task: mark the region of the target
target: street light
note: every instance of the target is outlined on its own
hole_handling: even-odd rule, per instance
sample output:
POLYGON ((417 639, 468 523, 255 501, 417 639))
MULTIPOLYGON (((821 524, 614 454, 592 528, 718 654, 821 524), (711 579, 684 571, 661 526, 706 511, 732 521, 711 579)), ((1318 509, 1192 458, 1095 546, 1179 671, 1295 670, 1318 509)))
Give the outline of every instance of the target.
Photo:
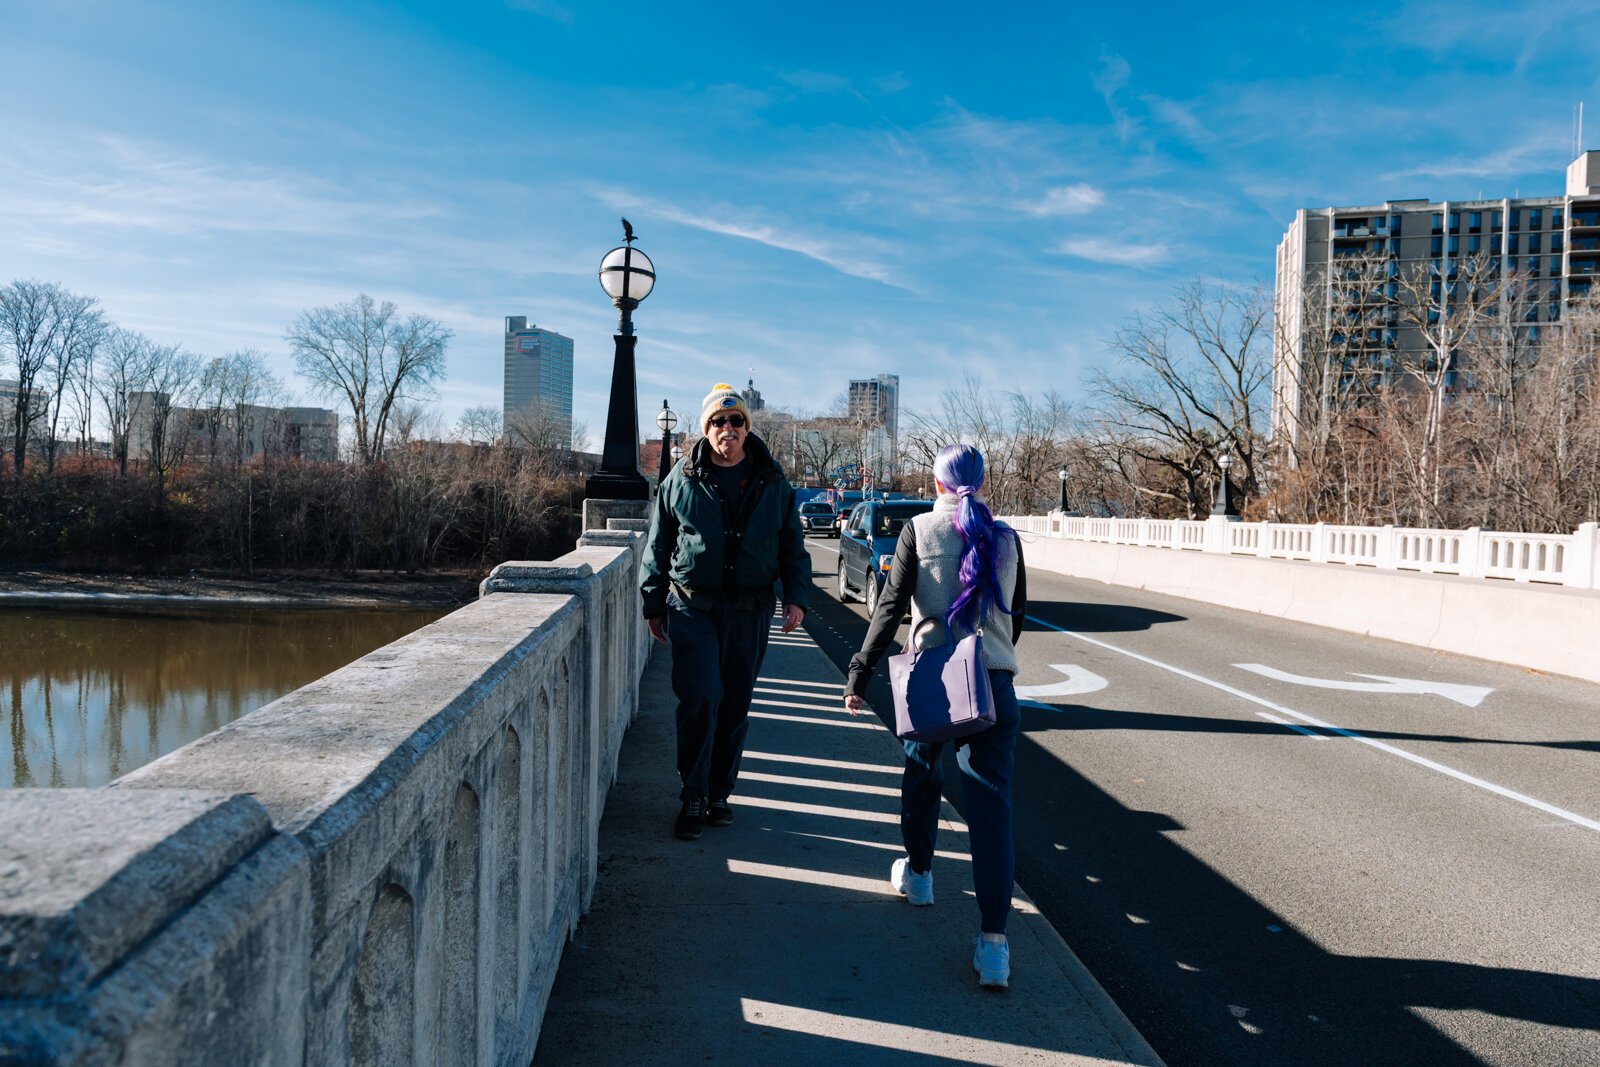
POLYGON ((1229 480, 1228 473, 1233 463, 1232 455, 1224 451, 1217 460, 1220 471, 1216 494, 1211 513, 1212 517, 1219 517, 1229 519, 1237 519, 1239 515, 1233 510, 1229 490, 1229 480))
POLYGON ((1067 482, 1068 478, 1068 470, 1063 466, 1058 473, 1060 481, 1060 511, 1064 515, 1069 511, 1067 482))
POLYGON ((636 339, 631 318, 633 309, 652 292, 656 277, 652 261, 640 250, 633 247, 634 236, 631 225, 623 219, 625 245, 614 248, 603 257, 598 274, 602 287, 619 312, 604 448, 599 471, 588 479, 585 492, 590 499, 648 500, 650 487, 638 468, 639 448, 635 353, 636 339))
POLYGON ((684 448, 680 445, 674 445, 671 450, 671 455, 674 462, 680 460, 684 454, 684 448))
POLYGON ((656 423, 662 432, 662 442, 658 486, 665 481, 671 466, 671 434, 678 421, 677 415, 670 409, 668 402, 664 397, 662 409, 656 417, 656 423))

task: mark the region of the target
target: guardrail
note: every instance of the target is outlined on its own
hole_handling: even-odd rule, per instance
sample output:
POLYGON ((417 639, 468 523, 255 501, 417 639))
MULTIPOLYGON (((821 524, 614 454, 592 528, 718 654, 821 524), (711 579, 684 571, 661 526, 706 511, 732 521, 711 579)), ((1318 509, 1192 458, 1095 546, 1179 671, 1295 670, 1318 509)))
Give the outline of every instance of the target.
POLYGON ((615 518, 556 562, 502 564, 483 584, 481 599, 98 790, 0 789, 0 1064, 326 1065, 465 1064, 517 1067, 530 1063, 562 950, 591 897, 597 875, 598 825, 624 732, 633 717, 650 640, 638 611, 637 575, 645 522, 615 518))
POLYGON ((1454 530, 1326 524, 1251 523, 1225 520, 1166 520, 1076 517, 1053 514, 1044 516, 1004 516, 1003 520, 1020 531, 1062 539, 1346 565, 1559 585, 1582 589, 1600 589, 1600 523, 1584 523, 1572 534, 1540 534, 1490 531, 1477 528, 1454 530))

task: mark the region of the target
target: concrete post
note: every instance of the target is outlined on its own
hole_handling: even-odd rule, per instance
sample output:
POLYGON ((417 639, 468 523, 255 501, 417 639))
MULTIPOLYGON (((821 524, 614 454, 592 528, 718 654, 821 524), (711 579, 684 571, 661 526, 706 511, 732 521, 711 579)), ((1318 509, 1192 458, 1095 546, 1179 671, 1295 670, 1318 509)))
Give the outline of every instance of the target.
POLYGON ((1480 565, 1483 530, 1475 526, 1462 531, 1458 564, 1460 576, 1478 578, 1483 576, 1480 565))
POLYGON ((1600 523, 1587 522, 1580 525, 1571 538, 1564 561, 1563 574, 1563 585, 1576 588, 1591 589, 1600 589, 1600 523))
POLYGON ((1309 557, 1311 562, 1324 563, 1328 562, 1329 554, 1327 525, 1320 521, 1315 524, 1311 541, 1309 557))
POLYGON ((1390 570, 1397 570, 1398 556, 1398 535, 1395 527, 1391 524, 1386 524, 1377 531, 1376 542, 1375 564, 1379 569, 1390 570))

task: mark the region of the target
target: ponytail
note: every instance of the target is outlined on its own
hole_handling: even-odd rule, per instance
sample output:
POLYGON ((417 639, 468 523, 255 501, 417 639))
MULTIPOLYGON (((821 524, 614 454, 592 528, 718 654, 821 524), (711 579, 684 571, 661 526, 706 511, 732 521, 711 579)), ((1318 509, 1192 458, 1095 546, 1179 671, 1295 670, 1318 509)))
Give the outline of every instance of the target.
POLYGON ((1005 601, 997 566, 1002 539, 1017 536, 1011 528, 995 520, 989 509, 977 495, 985 476, 983 456, 972 445, 947 445, 939 454, 934 465, 935 479, 957 497, 954 526, 963 543, 959 575, 960 589, 945 617, 946 626, 953 630, 958 623, 969 632, 978 631, 992 606, 1012 615, 1005 601))

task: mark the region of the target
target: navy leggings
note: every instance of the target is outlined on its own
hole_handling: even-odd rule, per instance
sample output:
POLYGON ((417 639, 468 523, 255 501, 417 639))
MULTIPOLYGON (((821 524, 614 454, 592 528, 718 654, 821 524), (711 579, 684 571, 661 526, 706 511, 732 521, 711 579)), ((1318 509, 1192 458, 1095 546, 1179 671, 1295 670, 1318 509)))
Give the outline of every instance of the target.
MULTIPOLYGON (((996 712, 995 726, 958 741, 957 761, 964 778, 974 888, 981 915, 981 930, 985 933, 1005 934, 1014 883, 1011 783, 1015 760, 1015 747, 1020 728, 1020 712, 1010 671, 989 671, 996 712)), ((905 765, 902 781, 901 832, 912 870, 919 873, 930 871, 934 857, 943 775, 940 759, 945 742, 931 743, 904 741, 905 765)))

